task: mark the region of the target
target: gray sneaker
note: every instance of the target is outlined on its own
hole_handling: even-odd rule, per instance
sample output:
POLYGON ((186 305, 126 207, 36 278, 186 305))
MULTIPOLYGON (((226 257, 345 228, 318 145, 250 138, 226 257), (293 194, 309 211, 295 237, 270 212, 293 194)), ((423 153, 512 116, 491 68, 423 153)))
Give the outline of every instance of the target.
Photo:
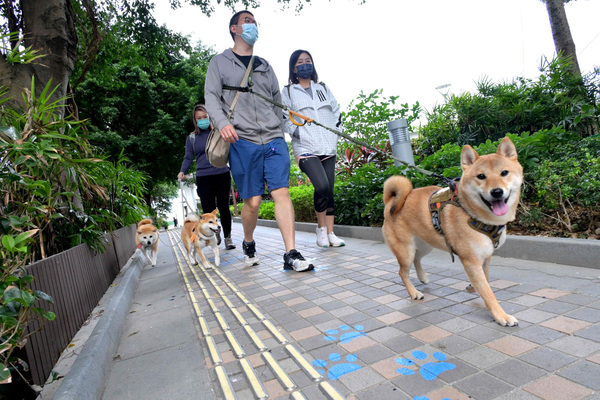
POLYGON ((224 238, 225 246, 226 250, 231 250, 236 248, 236 246, 234 245, 232 240, 231 237, 226 237, 224 238))
POLYGON ((305 259, 296 249, 292 249, 287 253, 285 253, 283 257, 284 259, 284 270, 294 270, 298 272, 309 271, 314 269, 314 265, 305 259))

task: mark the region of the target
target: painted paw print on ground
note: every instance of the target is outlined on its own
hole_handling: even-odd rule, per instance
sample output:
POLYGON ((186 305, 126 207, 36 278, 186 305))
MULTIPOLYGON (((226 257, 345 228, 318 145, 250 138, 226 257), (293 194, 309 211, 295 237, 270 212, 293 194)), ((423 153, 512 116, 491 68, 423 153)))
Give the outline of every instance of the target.
POLYGON ((324 340, 329 341, 337 341, 338 339, 337 335, 342 331, 343 332, 339 337, 340 343, 347 343, 357 338, 362 336, 366 336, 366 333, 363 332, 364 328, 362 325, 356 325, 353 331, 350 326, 346 325, 341 325, 339 330, 333 329, 325 331, 328 336, 324 336, 324 340))
MULTIPOLYGON (((422 396, 417 396, 412 400, 431 400, 428 397, 422 396)), ((443 400, 451 400, 447 398, 442 398, 444 399, 440 399, 443 400)))
MULTIPOLYGON (((361 366, 353 363, 357 360, 357 356, 353 354, 349 354, 345 358, 348 363, 342 363, 334 365, 328 369, 328 378, 331 380, 336 380, 340 377, 344 375, 357 370, 361 368, 361 366)), ((328 362, 324 360, 318 359, 312 362, 314 367, 321 368, 325 368, 328 364, 328 362)), ((328 358, 332 362, 337 362, 342 359, 341 355, 337 353, 331 353, 328 358)), ((323 375, 325 370, 318 370, 319 373, 323 375)))
MULTIPOLYGON (((445 354, 439 352, 435 352, 432 357, 441 362, 430 362, 422 365, 419 371, 424 379, 429 381, 437 379, 441 373, 454 369, 456 365, 446 362, 444 362, 447 358, 445 354)), ((403 358, 399 358, 394 361, 403 366, 414 366, 415 362, 409 359, 403 358)), ((415 374, 415 370, 408 368, 398 368, 396 371, 401 374, 406 376, 415 374)), ((423 351, 415 351, 411 354, 415 359, 422 360, 426 360, 427 356, 423 351)), ((423 397, 418 400, 424 400, 427 399, 423 397)))

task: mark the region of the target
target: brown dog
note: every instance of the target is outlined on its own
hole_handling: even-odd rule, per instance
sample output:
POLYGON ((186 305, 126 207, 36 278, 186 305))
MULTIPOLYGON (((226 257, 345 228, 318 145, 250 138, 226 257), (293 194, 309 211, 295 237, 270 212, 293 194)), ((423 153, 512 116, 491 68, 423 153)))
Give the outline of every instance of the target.
POLYGON ((138 227, 136 231, 136 237, 135 237, 137 248, 141 250, 144 255, 154 268, 156 265, 157 253, 159 241, 159 233, 157 228, 152 223, 151 219, 144 219, 138 223, 138 227))
POLYGON ((496 321, 503 326, 519 325, 517 319, 505 312, 499 304, 488 282, 490 259, 495 249, 504 243, 506 234, 505 225, 514 219, 520 196, 520 190, 523 179, 522 167, 517 160, 516 148, 507 136, 501 142, 495 154, 479 156, 471 146, 465 145, 462 150, 461 161, 463 173, 455 192, 435 186, 413 189, 409 179, 399 176, 390 177, 385 183, 383 198, 385 204, 383 234, 386 242, 398 260, 400 266, 399 274, 411 298, 417 300, 425 296, 414 287, 409 278, 409 271, 413 261, 419 280, 423 283, 428 283, 428 278, 421 265, 421 258, 431 251, 432 247, 458 254, 473 287, 480 295, 496 321), (443 201, 452 196, 449 204, 443 201))
POLYGON ((217 243, 217 235, 220 230, 220 226, 217 217, 218 210, 216 209, 211 213, 203 214, 200 218, 193 214, 186 217, 181 233, 181 237, 187 252, 188 259, 192 265, 198 265, 196 254, 200 258, 202 265, 206 268, 212 268, 212 264, 209 263, 202 251, 205 247, 210 246, 215 256, 215 265, 220 266, 220 260, 219 251, 217 243))

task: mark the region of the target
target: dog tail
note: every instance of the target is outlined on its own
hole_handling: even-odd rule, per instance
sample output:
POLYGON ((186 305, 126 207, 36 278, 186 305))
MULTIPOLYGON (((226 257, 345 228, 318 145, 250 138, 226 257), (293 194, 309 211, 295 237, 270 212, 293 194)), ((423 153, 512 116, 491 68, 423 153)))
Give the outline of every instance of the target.
POLYGON ((199 219, 198 215, 194 214, 188 214, 185 219, 184 223, 187 222, 195 222, 199 221, 199 219))
POLYGON ((142 226, 143 225, 152 225, 152 220, 150 219, 145 219, 141 220, 138 224, 138 228, 142 226))
POLYGON ((400 211, 404 204, 406 199, 412 190, 413 187, 411 182, 407 177, 395 175, 387 179, 384 184, 383 199, 385 208, 384 211, 384 216, 391 216, 400 211))

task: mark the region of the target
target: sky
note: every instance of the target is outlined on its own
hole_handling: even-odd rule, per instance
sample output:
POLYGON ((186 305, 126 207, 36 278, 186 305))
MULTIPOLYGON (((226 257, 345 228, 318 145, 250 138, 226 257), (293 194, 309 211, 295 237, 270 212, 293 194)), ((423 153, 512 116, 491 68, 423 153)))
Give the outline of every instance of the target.
MULTIPOLYGON (((377 89, 383 89, 383 96, 399 96, 398 102, 412 105, 418 101, 424 109, 431 110, 435 104, 444 103, 443 94, 476 92, 476 82, 487 78, 494 82, 509 82, 520 76, 533 79, 538 76, 542 57, 554 58, 555 50, 545 4, 538 0, 369 0, 361 6, 358 0, 314 0, 298 14, 294 11, 294 0, 290 9, 282 10, 275 0, 263 0, 260 7, 252 11, 259 24, 259 38, 254 48, 255 54, 267 59, 275 69, 281 87, 287 83, 289 57, 294 50, 304 49, 310 52, 320 78, 334 94, 343 110, 362 92, 368 94, 377 89)), ((213 1, 215 12, 209 17, 203 15, 198 8, 187 5, 176 10, 171 10, 168 0, 155 0, 155 19, 173 31, 190 36, 194 45, 198 40, 218 53, 234 45, 227 27, 233 11, 213 1)), ((580 67, 583 73, 591 71, 600 64, 600 0, 575 0, 565 6, 570 27, 576 46, 580 67)), ((183 222, 181 200, 177 197, 171 215, 178 214, 179 223, 183 222)))
MULTIPOLYGON (((411 105, 418 101, 423 108, 430 110, 434 104, 443 103, 443 93, 476 92, 476 81, 487 78, 495 82, 511 81, 516 77, 536 78, 542 57, 554 58, 555 52, 546 6, 539 0, 368 0, 360 6, 360 0, 314 0, 297 15, 293 6, 285 10, 274 0, 263 0, 259 9, 251 10, 259 23, 259 38, 254 48, 255 54, 267 59, 272 65, 282 86, 287 84, 289 56, 295 49, 306 49, 312 54, 319 77, 333 92, 343 110, 362 92, 366 94, 382 88, 384 97, 399 96, 399 101, 411 105), (451 86, 435 90, 442 85, 451 86)), ((209 18, 190 5, 171 11, 168 0, 155 0, 155 18, 170 29, 191 37, 193 44, 198 41, 220 53, 234 44, 227 30, 233 12, 224 6, 213 3, 216 10, 209 18)), ((565 6, 570 27, 576 46, 581 71, 585 73, 600 65, 600 0, 575 0, 565 6)))

